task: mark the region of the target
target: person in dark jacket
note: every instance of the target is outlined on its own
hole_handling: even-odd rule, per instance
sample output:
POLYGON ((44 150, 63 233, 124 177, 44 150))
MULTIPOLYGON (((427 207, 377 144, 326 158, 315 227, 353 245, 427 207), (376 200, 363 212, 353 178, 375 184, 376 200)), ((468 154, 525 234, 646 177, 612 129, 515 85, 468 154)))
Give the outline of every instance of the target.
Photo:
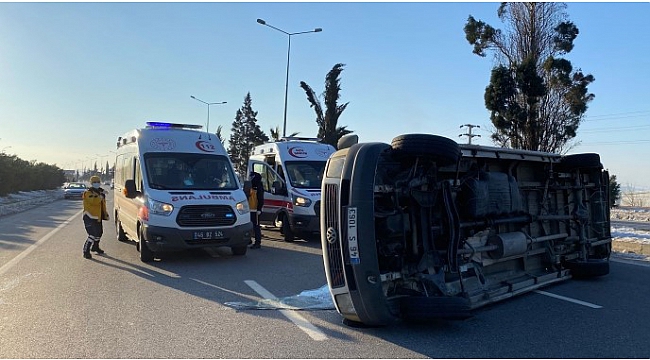
POLYGON ((253 171, 251 171, 249 175, 251 186, 249 193, 247 194, 248 198, 251 217, 251 221, 253 224, 255 242, 249 247, 252 249, 257 249, 261 248, 261 229, 259 221, 259 217, 261 214, 264 203, 264 191, 260 174, 253 171))

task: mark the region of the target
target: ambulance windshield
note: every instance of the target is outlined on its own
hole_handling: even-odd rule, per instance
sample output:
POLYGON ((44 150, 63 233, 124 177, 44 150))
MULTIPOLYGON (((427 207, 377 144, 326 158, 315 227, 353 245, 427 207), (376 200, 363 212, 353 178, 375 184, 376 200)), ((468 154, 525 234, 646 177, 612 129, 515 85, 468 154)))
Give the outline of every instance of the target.
POLYGON ((222 155, 187 153, 172 153, 148 153, 144 155, 148 180, 150 188, 164 190, 236 190, 238 185, 230 166, 228 159, 222 155))
POLYGON ((285 161, 286 173, 292 186, 298 188, 316 188, 320 189, 325 165, 327 161, 285 161))

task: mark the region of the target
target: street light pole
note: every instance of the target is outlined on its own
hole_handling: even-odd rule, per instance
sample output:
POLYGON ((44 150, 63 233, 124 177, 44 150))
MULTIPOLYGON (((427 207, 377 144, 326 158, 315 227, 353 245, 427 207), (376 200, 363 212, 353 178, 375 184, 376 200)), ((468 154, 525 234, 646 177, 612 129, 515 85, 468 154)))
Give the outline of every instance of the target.
POLYGON ((209 135, 209 129, 210 111, 210 105, 226 104, 227 102, 225 101, 221 102, 217 102, 209 103, 195 97, 195 96, 192 95, 189 97, 207 105, 208 109, 208 115, 206 127, 206 131, 209 135))
POLYGON ((322 28, 315 28, 314 30, 290 33, 278 28, 268 24, 262 19, 257 19, 257 23, 267 26, 275 30, 282 32, 288 36, 288 45, 287 58, 286 73, 285 88, 284 107, 283 130, 283 137, 287 136, 286 135, 286 130, 287 110, 288 88, 289 73, 290 59, 291 36, 300 34, 320 32, 322 31, 322 28))

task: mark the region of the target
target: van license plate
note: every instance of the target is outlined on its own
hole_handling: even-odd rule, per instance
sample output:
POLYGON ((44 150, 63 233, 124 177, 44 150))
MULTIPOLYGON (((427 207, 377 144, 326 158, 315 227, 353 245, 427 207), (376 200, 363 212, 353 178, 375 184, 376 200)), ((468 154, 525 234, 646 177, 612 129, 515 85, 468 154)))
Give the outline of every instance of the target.
POLYGON ((350 260, 350 264, 360 264, 360 258, 358 245, 357 230, 357 207, 348 207, 347 210, 347 232, 348 248, 350 260))
POLYGON ((203 240, 220 239, 224 238, 223 231, 218 230, 216 231, 195 231, 193 234, 193 239, 196 240, 203 240))

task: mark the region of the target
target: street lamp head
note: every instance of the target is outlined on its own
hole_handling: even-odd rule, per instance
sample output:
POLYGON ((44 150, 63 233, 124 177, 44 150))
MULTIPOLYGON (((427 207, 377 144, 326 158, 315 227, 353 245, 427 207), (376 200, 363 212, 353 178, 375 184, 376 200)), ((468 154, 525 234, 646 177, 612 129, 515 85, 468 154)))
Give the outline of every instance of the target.
POLYGON ((196 99, 193 95, 189 96, 193 99, 196 99))
POLYGON ((315 27, 314 32, 321 32, 322 30, 322 28, 316 28, 315 27))
POLYGON ((259 18, 255 21, 257 21, 257 23, 264 25, 266 25, 266 23, 263 19, 259 19, 259 18))

